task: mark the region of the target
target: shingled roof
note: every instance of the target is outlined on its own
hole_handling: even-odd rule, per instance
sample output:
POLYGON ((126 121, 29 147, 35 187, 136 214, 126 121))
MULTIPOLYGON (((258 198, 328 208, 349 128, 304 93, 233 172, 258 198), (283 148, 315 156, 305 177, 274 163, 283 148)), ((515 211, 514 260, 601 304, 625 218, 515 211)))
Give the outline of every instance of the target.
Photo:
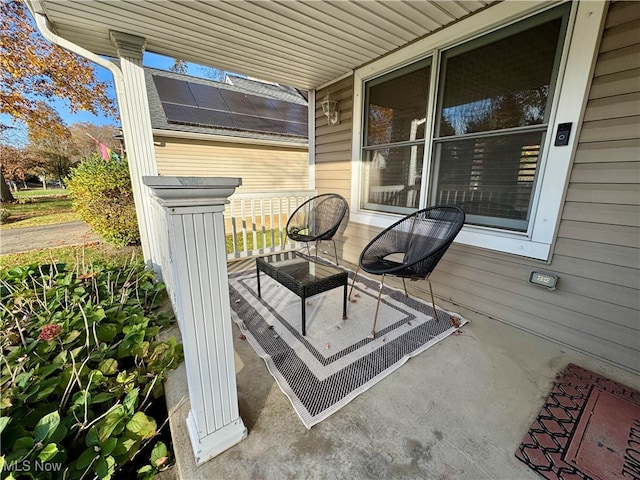
POLYGON ((231 75, 227 77, 227 82, 219 82, 161 70, 145 67, 145 73, 152 127, 154 131, 161 130, 175 132, 183 132, 250 139, 283 141, 303 145, 307 145, 308 125, 308 110, 306 98, 297 90, 293 88, 231 75))

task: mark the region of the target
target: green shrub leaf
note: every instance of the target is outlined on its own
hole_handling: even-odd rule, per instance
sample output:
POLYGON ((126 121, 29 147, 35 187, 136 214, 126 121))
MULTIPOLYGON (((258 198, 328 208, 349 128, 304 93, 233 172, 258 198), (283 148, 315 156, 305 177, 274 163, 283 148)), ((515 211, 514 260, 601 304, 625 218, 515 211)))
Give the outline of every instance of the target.
POLYGON ((135 388, 130 391, 126 396, 124 402, 123 400, 123 405, 127 414, 132 415, 134 412, 137 405, 138 398, 139 394, 139 388, 135 388))
POLYGON ((90 465, 94 458, 99 456, 94 449, 92 447, 88 448, 81 454, 76 463, 76 467, 81 470, 85 469, 90 465))
POLYGON ((124 407, 122 405, 118 405, 109 412, 101 423, 98 434, 100 441, 103 442, 113 434, 117 434, 121 431, 125 413, 124 407))
POLYGON ((94 470, 98 476, 101 480, 105 480, 110 479, 115 471, 115 460, 111 455, 106 457, 100 457, 95 464, 94 470))
POLYGON ((115 396, 113 393, 103 392, 101 392, 94 396, 92 400, 92 404, 97 404, 112 400, 115 396))
POLYGON ((112 342, 118 334, 118 325, 111 323, 102 323, 97 327, 96 332, 98 339, 105 342, 112 342))
POLYGON ((88 447, 92 447, 96 446, 100 444, 100 441, 98 437, 98 433, 96 427, 92 426, 89 430, 85 438, 85 443, 88 447))
POLYGON ((156 466, 160 466, 159 461, 166 461, 167 453, 167 449, 166 445, 162 442, 157 442, 154 446, 151 455, 151 460, 152 464, 156 466))
POLYGON ((102 456, 106 456, 111 455, 117 445, 118 441, 117 439, 112 437, 108 439, 100 445, 101 451, 102 452, 100 452, 102 456))
POLYGON ((156 432, 156 422, 148 417, 142 412, 136 412, 132 418, 127 424, 126 429, 138 436, 139 438, 144 439, 151 438, 156 432))
POLYGON ((59 451, 57 444, 53 443, 48 443, 38 455, 39 460, 43 462, 47 462, 53 458, 59 451))
POLYGON ((2 416, 4 417, 0 417, 0 433, 3 431, 10 421, 11 419, 10 417, 2 416))
POLYGON ((38 422, 35 427, 35 438, 37 442, 43 442, 51 436, 56 429, 60 423, 60 416, 57 410, 41 418, 38 422))
POLYGON ((104 360, 99 364, 98 369, 105 375, 111 375, 117 372, 118 368, 118 362, 114 359, 110 358, 104 360))

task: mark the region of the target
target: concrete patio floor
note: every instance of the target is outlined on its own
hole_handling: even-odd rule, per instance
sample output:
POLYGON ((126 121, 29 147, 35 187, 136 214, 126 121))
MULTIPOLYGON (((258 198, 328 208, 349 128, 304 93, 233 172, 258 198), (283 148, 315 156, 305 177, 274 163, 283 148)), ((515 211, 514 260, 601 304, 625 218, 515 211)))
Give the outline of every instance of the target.
POLYGON ((471 321, 460 335, 450 337, 414 358, 336 413, 309 430, 304 427, 291 405, 248 342, 239 338, 241 332, 235 325, 233 329, 240 414, 248 430, 247 439, 197 468, 184 420, 190 408, 184 364, 171 373, 165 385, 176 459, 175 474, 178 479, 190 480, 377 479, 537 479, 542 478, 514 457, 514 453, 544 402, 556 377, 568 363, 575 363, 618 382, 640 390, 640 377, 555 343, 461 308, 448 306, 443 301, 443 307, 459 313, 471 321))

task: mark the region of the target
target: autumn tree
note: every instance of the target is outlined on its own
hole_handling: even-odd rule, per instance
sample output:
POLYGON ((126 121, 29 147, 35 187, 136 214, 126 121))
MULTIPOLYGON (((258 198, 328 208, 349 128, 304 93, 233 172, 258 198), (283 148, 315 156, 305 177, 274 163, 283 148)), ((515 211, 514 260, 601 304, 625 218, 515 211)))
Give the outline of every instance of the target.
POLYGON ((76 156, 77 149, 71 133, 57 113, 43 102, 38 102, 36 108, 38 116, 45 119, 44 125, 54 124, 58 125, 57 131, 52 130, 35 125, 29 127, 28 142, 28 150, 32 157, 36 160, 32 166, 43 183, 43 187, 46 188, 46 180, 53 177, 62 183, 64 177, 66 177, 72 164, 72 158, 76 156))
POLYGON ((43 101, 50 106, 55 99, 62 99, 66 100, 72 113, 82 110, 113 117, 115 113, 114 102, 107 95, 108 83, 97 81, 93 65, 85 59, 47 42, 35 28, 24 3, 18 0, 0 0, 2 7, 0 57, 0 113, 6 113, 15 119, 23 121, 30 127, 35 126, 61 132, 63 127, 56 123, 48 123, 51 119, 46 116, 41 116, 42 111, 37 108, 38 101, 43 101))
MULTIPOLYGON (((43 110, 38 108, 38 101, 44 102, 51 106, 56 99, 67 100, 71 113, 83 110, 111 117, 116 113, 114 102, 107 95, 108 83, 97 81, 94 68, 90 62, 57 46, 48 43, 36 29, 24 3, 20 0, 0 0, 2 14, 0 18, 0 113, 8 114, 14 121, 22 121, 30 128, 48 129, 52 132, 64 134, 66 127, 47 115, 42 116, 43 110)), ((0 169, 0 185, 2 189, 2 201, 13 200, 4 178, 4 174, 0 169)), ((0 120, 0 132, 10 129, 13 125, 7 125, 4 120, 0 120)))
MULTIPOLYGON (((197 65, 197 68, 200 73, 200 76, 214 81, 223 82, 227 72, 213 67, 209 67, 201 65, 197 65)), ((184 60, 180 59, 174 59, 174 63, 169 69, 170 71, 181 74, 188 74, 189 65, 193 65, 195 64, 190 64, 184 60)))
POLYGON ((17 187, 20 184, 25 187, 26 178, 29 176, 33 162, 33 158, 25 147, 18 147, 11 145, 2 145, 0 149, 0 162, 5 179, 17 187))
POLYGON ((15 186, 22 178, 20 172, 24 171, 22 167, 25 148, 27 135, 26 130, 23 125, 16 124, 10 127, 0 126, 0 200, 3 202, 10 202, 15 200, 7 181, 12 182, 15 186))
POLYGON ((188 67, 187 62, 181 59, 174 59, 174 64, 170 67, 170 71, 181 74, 185 74, 187 73, 188 67))

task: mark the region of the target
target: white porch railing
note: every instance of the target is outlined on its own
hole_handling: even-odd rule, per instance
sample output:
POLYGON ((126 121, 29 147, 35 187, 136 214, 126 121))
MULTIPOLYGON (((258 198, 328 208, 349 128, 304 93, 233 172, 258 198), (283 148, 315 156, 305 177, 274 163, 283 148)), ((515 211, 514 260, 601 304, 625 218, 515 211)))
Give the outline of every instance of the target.
POLYGON ((297 244, 289 240, 285 231, 286 224, 293 211, 305 201, 317 193, 313 190, 298 190, 294 191, 284 191, 245 193, 236 193, 231 196, 224 212, 228 259, 234 259, 280 251, 295 248, 297 244))
POLYGON ((399 203, 400 197, 399 193, 403 191, 406 187, 405 185, 385 185, 383 186, 371 186, 369 189, 369 202, 377 204, 386 205, 400 206, 399 203))

